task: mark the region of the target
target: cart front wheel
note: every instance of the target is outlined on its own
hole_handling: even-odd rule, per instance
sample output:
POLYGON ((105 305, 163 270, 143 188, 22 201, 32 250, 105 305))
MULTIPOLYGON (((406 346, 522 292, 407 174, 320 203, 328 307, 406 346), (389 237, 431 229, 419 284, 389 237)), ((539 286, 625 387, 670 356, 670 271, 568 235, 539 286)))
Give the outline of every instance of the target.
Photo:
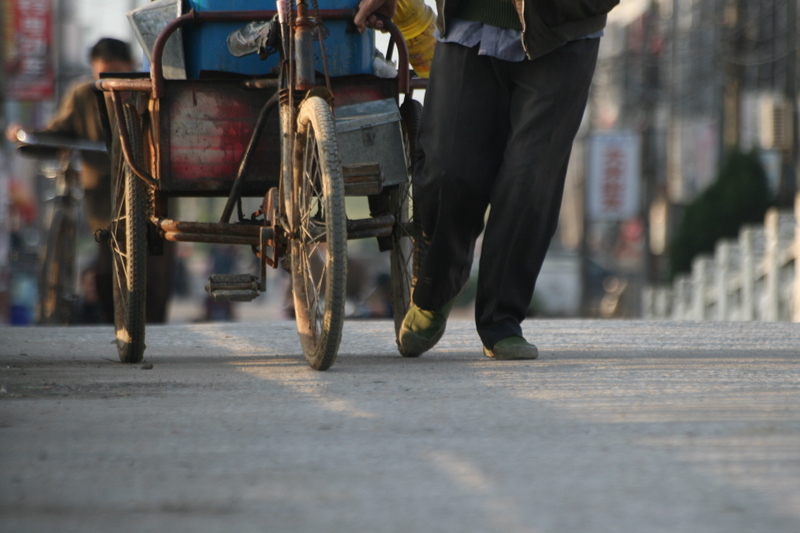
POLYGON ((297 327, 305 357, 309 365, 316 370, 327 370, 337 358, 344 318, 347 261, 346 256, 347 237, 343 182, 333 119, 328 104, 320 97, 311 97, 302 103, 298 112, 297 129, 293 155, 294 169, 291 221, 291 264, 294 304, 297 327))
MULTIPOLYGON (((415 214, 413 198, 413 183, 409 181, 390 191, 389 195, 390 209, 395 218, 395 223, 392 233, 392 244, 390 264, 391 270, 392 308, 396 335, 398 335, 404 317, 410 306, 414 286, 424 251, 419 222, 415 214)), ((416 141, 423 107, 417 100, 407 100, 400 108, 405 146, 409 168, 409 175, 412 175, 418 156, 416 141)))
MULTIPOLYGON (((112 185, 112 215, 110 227, 110 243, 113 259, 113 291, 116 340, 120 360, 124 363, 139 363, 143 358, 145 343, 145 316, 147 241, 147 196, 144 182, 136 176, 124 160, 118 139, 115 139, 112 185)), ((142 141, 134 110, 128 105, 124 105, 124 116, 117 119, 123 120, 128 132, 134 157, 142 161, 142 141)))

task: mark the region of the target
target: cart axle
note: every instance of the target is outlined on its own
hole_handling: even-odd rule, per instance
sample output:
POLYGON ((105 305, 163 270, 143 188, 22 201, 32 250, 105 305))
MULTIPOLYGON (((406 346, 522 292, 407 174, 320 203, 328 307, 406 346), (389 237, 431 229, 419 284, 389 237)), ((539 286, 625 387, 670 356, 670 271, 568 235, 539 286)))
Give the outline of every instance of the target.
MULTIPOLYGON (((273 228, 256 225, 243 225, 216 223, 188 222, 165 219, 157 219, 155 223, 165 240, 179 242, 191 242, 229 244, 239 244, 255 246, 260 246, 262 241, 262 231, 266 233, 263 238, 270 242, 274 239, 273 228)), ((391 215, 382 215, 375 217, 360 219, 352 219, 347 221, 347 231, 348 239, 360 239, 386 236, 391 234, 396 219, 391 215)), ((319 234, 311 235, 316 242, 325 242, 325 236, 324 227, 319 227, 319 234)))

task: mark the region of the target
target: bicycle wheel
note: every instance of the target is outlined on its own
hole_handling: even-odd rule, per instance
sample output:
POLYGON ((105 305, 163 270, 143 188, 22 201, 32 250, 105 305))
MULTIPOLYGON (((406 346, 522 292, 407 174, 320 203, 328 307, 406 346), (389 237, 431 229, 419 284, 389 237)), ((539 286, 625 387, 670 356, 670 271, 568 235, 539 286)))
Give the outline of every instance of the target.
MULTIPOLYGON (((122 156, 119 140, 115 139, 112 185, 112 215, 110 227, 110 243, 113 259, 113 289, 116 341, 120 360, 124 363, 136 363, 142 361, 145 347, 145 321, 147 238, 147 196, 144 182, 134 174, 122 156)), ((134 157, 142 161, 142 142, 134 111, 128 104, 123 107, 124 116, 117 119, 123 120, 129 134, 134 157)))
POLYGON ((39 297, 38 322, 43 325, 68 325, 72 318, 75 295, 75 270, 76 222, 69 206, 65 205, 57 205, 54 209, 39 277, 39 297))
MULTIPOLYGON (((392 234, 392 244, 390 262, 392 305, 395 330, 397 336, 405 314, 410 306, 412 293, 423 251, 421 235, 418 222, 415 217, 412 190, 413 184, 409 182, 388 191, 390 211, 395 217, 395 223, 392 234)), ((423 106, 417 100, 408 100, 400 107, 404 138, 409 164, 409 174, 413 173, 413 168, 418 158, 416 151, 416 139, 423 106)))
POLYGON ((336 358, 341 337, 344 315, 347 264, 346 257, 347 237, 343 182, 333 119, 327 103, 319 97, 311 97, 302 103, 298 111, 297 130, 293 152, 294 164, 291 222, 291 265, 293 294, 297 327, 305 357, 309 365, 316 370, 327 370, 336 358))

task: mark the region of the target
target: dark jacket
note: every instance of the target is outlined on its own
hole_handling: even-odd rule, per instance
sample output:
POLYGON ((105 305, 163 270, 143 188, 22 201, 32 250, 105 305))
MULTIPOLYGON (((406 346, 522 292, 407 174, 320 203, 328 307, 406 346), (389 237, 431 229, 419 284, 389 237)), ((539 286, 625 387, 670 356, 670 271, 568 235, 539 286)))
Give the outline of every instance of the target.
MULTIPOLYGON (((534 59, 544 55, 566 43, 598 32, 605 27, 607 13, 618 4, 620 0, 514 0, 523 27, 522 38, 523 46, 529 59, 534 59)), ((437 24, 440 34, 447 35, 447 21, 455 11, 460 0, 437 0, 437 24)))
MULTIPOLYGON (((78 139, 97 141, 104 141, 105 137, 95 95, 92 89, 92 80, 86 79, 72 85, 60 103, 56 116, 52 119, 46 128, 40 131, 60 134, 78 139)), ((83 166, 81 173, 81 184, 84 189, 93 189, 101 186, 101 182, 110 180, 111 166, 109 154, 96 152, 82 152, 83 166)))
MULTIPOLYGON (((62 100, 57 113, 45 129, 41 131, 63 135, 79 140, 104 141, 105 137, 96 98, 92 88, 93 83, 90 79, 74 84, 62 100)), ((107 228, 111 217, 111 162, 108 153, 85 151, 81 153, 82 164, 80 174, 80 182, 84 192, 84 206, 89 226, 92 230, 107 228)))

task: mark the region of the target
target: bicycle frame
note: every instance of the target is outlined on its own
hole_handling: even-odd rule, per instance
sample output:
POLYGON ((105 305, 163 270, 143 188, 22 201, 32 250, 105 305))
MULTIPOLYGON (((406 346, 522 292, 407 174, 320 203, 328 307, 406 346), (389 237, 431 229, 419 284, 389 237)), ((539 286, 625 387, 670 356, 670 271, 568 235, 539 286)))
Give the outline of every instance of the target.
MULTIPOLYGON (((306 92, 318 86, 330 86, 329 80, 316 79, 313 66, 313 31, 307 0, 299 0, 297 14, 286 12, 283 23, 282 74, 278 80, 273 77, 258 78, 240 82, 241 86, 250 89, 270 89, 280 92, 281 150, 281 188, 286 191, 291 190, 292 163, 291 158, 295 115, 294 111, 306 92)), ((263 11, 203 12, 191 11, 170 21, 159 34, 153 45, 149 79, 102 79, 95 82, 102 118, 108 134, 107 145, 111 146, 111 126, 103 94, 110 93, 111 104, 117 116, 121 116, 123 101, 136 93, 149 96, 149 109, 158 111, 169 97, 168 81, 164 77, 162 60, 167 41, 179 29, 196 24, 236 22, 246 23, 255 20, 269 20, 279 13, 276 9, 263 11)), ((156 226, 170 239, 186 241, 197 239, 201 242, 231 242, 224 237, 230 227, 228 221, 233 206, 240 199, 242 176, 241 172, 230 186, 229 201, 218 223, 181 223, 162 217, 163 213, 154 213, 156 226), (188 232, 185 236, 178 236, 181 230, 188 232)), ((399 30, 388 20, 384 23, 398 51, 398 77, 396 81, 399 93, 409 96, 415 88, 424 87, 424 83, 410 81, 407 47, 399 30)), ((155 177, 131 155, 131 141, 125 128, 118 127, 116 131, 126 163, 137 176, 157 191, 163 190, 161 179, 155 177)), ((371 225, 364 221, 352 221, 352 238, 370 237, 385 231, 386 221, 371 225)), ((239 243, 259 247, 264 240, 273 241, 272 228, 261 228, 267 235, 250 233, 250 237, 238 236, 235 240, 239 243)), ((321 20, 352 20, 353 14, 350 10, 317 10, 321 20)), ((255 144, 251 142, 243 157, 242 169, 246 167, 255 144)), ((166 158, 157 153, 162 148, 155 142, 155 160, 162 161, 166 158)), ((279 204, 289 201, 282 193, 283 202, 277 202, 276 208, 282 211, 287 207, 279 204)), ((260 131, 253 131, 253 137, 260 135, 260 131)))
POLYGON ((77 212, 79 201, 74 191, 80 186, 77 166, 79 147, 98 149, 97 143, 78 141, 73 142, 55 135, 31 135, 20 132, 17 137, 22 144, 19 149, 21 155, 42 160, 51 160, 55 163, 49 167, 42 164, 42 173, 46 178, 54 180, 54 195, 48 199, 48 212, 46 219, 44 245, 41 250, 38 278, 39 297, 37 322, 41 324, 62 325, 72 322, 76 283, 75 269, 76 263, 77 212))

